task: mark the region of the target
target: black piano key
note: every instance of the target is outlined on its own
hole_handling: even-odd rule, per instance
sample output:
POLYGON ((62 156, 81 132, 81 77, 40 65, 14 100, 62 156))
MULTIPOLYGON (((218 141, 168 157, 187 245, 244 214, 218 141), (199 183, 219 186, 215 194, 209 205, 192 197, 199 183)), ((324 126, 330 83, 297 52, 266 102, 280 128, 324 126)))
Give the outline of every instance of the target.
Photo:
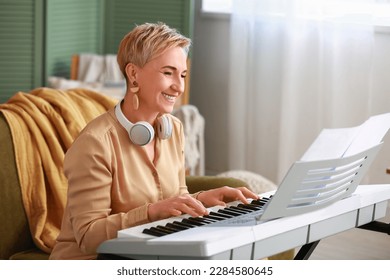
POLYGON ((207 224, 209 224, 213 222, 215 221, 213 221, 203 217, 190 217, 187 219, 192 220, 193 220, 207 224))
POLYGON ((227 208, 224 209, 227 209, 229 211, 234 211, 235 213, 239 213, 240 215, 248 213, 247 209, 239 208, 235 207, 237 208, 235 208, 231 206, 227 208))
POLYGON ((219 208, 218 213, 221 213, 233 216, 240 216, 241 214, 236 212, 230 211, 226 208, 224 209, 220 209, 219 208))
POLYGON ((218 217, 206 215, 204 216, 202 216, 201 219, 203 219, 211 223, 213 223, 220 220, 220 218, 218 217))
POLYGON ((165 226, 165 227, 175 230, 180 231, 185 230, 190 228, 188 227, 186 227, 179 225, 171 223, 167 223, 165 226))
POLYGON ((251 204, 253 205, 249 204, 238 204, 237 207, 246 208, 252 209, 255 210, 259 210, 262 208, 258 206, 251 204))
POLYGON ((143 233, 151 235, 158 237, 160 237, 168 234, 161 231, 156 229, 157 228, 148 228, 150 229, 145 229, 144 228, 143 233))
POLYGON ((178 230, 175 230, 166 226, 165 226, 160 225, 156 226, 156 228, 161 230, 167 232, 168 234, 178 232, 178 230))
POLYGON ((266 203, 270 200, 267 198, 259 198, 261 199, 252 200, 251 204, 252 203, 266 203))
POLYGON ((152 227, 149 229, 156 231, 158 231, 166 235, 167 234, 171 234, 172 232, 167 229, 160 226, 155 226, 157 227, 152 227))
POLYGON ((266 204, 267 203, 259 200, 254 200, 249 204, 262 206, 266 204))
POLYGON ((181 222, 183 223, 192 225, 197 226, 201 226, 206 224, 207 223, 197 221, 195 220, 187 219, 183 219, 181 222))
POLYGON ((175 224, 187 227, 187 228, 191 228, 195 227, 195 225, 181 222, 175 221, 172 223, 175 224))
POLYGON ((216 221, 220 221, 226 219, 221 217, 209 215, 204 215, 206 216, 202 216, 208 219, 210 219, 216 221))
POLYGON ((229 215, 216 212, 212 211, 210 212, 209 213, 210 216, 215 216, 226 219, 234 217, 231 215, 229 215))
POLYGON ((261 209, 259 208, 262 208, 262 205, 254 204, 250 203, 244 204, 243 202, 243 205, 248 205, 250 207, 257 208, 261 209))
POLYGON ((235 209, 242 211, 246 213, 249 213, 255 211, 252 209, 245 208, 234 206, 230 206, 230 208, 235 209))

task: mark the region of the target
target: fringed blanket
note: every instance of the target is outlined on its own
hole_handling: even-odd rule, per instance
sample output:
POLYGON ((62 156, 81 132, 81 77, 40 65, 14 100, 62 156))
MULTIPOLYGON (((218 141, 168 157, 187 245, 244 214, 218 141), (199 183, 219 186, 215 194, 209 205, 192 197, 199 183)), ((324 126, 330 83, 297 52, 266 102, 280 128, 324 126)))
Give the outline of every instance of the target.
POLYGON ((63 172, 63 161, 65 153, 81 130, 91 120, 115 105, 115 100, 95 92, 84 89, 77 89, 64 91, 47 88, 39 88, 28 93, 18 92, 5 103, 0 105, 0 109, 9 124, 13 139, 14 149, 23 202, 28 220, 32 237, 37 246, 45 252, 50 253, 54 245, 61 226, 61 222, 66 202, 67 182, 63 172))

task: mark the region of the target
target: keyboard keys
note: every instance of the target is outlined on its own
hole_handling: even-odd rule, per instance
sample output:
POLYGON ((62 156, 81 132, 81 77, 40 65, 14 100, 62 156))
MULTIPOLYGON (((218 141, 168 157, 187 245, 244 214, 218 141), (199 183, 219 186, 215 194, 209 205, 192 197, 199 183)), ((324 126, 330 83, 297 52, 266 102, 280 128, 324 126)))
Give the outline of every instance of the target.
POLYGON ((234 206, 229 207, 232 209, 236 209, 246 213, 249 213, 254 211, 256 210, 245 208, 234 206))
POLYGON ((208 224, 215 222, 215 220, 211 220, 204 217, 190 217, 187 219, 192 220, 198 221, 203 223, 208 224))
POLYGON ((183 223, 192 225, 197 226, 201 226, 207 224, 202 222, 201 222, 191 219, 183 219, 181 222, 183 223))
POLYGON ((212 211, 210 213, 209 211, 209 216, 216 216, 224 219, 231 218, 234 216, 225 214, 212 211))
POLYGON ((230 219, 239 217, 247 214, 254 213, 263 209, 265 204, 271 199, 269 198, 262 198, 254 200, 247 204, 241 203, 234 206, 229 206, 219 210, 215 211, 210 211, 209 214, 202 217, 191 217, 185 218, 180 221, 176 221, 170 222, 164 225, 158 225, 154 227, 144 229, 143 233, 158 237, 178 232, 196 227, 202 226, 225 221, 230 219))
POLYGON ((230 210, 227 208, 223 209, 218 210, 219 213, 221 213, 233 216, 239 216, 242 214, 237 212, 236 212, 233 210, 232 209, 230 210))
POLYGON ((168 234, 177 232, 177 230, 172 229, 165 226, 158 225, 157 227, 156 225, 156 229, 163 231, 161 232, 166 232, 168 234))
POLYGON ((259 205, 262 206, 268 202, 270 200, 262 199, 258 199, 257 200, 253 200, 252 199, 251 204, 259 205))
POLYGON ((196 226, 188 223, 184 223, 176 221, 175 221, 172 223, 178 225, 183 226, 188 228, 192 228, 196 226))
POLYGON ((225 218, 220 217, 211 215, 204 215, 206 216, 202 216, 204 217, 211 220, 217 221, 221 221, 225 219, 225 218))
POLYGON ((178 231, 180 231, 185 230, 190 228, 188 227, 187 227, 180 225, 171 223, 167 223, 165 226, 169 228, 174 229, 178 231))
POLYGON ((144 229, 143 232, 143 233, 158 237, 160 237, 168 234, 166 233, 165 233, 153 227, 152 227, 148 229, 144 229))
POLYGON ((246 209, 259 210, 262 208, 256 205, 250 204, 241 204, 243 203, 239 204, 236 206, 242 208, 246 209))

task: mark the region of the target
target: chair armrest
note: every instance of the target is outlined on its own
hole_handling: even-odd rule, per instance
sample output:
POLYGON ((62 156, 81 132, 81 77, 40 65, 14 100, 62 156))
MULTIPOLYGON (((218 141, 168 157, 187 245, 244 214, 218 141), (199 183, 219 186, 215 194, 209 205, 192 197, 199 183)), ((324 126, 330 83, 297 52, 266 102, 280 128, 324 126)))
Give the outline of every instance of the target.
POLYGON ((190 193, 195 193, 201 191, 213 189, 218 187, 227 186, 236 188, 239 187, 246 186, 244 187, 249 187, 247 183, 241 180, 234 178, 228 177, 206 176, 187 176, 186 178, 186 182, 188 189, 190 193))

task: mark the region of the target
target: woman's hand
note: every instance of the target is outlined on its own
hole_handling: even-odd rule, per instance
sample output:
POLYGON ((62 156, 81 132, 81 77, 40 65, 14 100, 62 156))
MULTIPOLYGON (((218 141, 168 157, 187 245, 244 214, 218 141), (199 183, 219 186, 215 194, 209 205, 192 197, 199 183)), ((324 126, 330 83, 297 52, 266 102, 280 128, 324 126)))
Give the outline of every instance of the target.
POLYGON ((210 207, 218 205, 225 206, 227 202, 238 201, 238 200, 244 203, 248 203, 247 198, 257 199, 260 197, 245 187, 235 188, 225 186, 218 188, 202 192, 198 195, 197 199, 202 202, 205 207, 210 207))
POLYGON ((188 194, 184 194, 179 196, 159 201, 155 203, 149 205, 148 210, 148 216, 150 221, 154 221, 184 214, 188 214, 195 217, 198 216, 202 216, 208 214, 207 210, 201 202, 188 194))

